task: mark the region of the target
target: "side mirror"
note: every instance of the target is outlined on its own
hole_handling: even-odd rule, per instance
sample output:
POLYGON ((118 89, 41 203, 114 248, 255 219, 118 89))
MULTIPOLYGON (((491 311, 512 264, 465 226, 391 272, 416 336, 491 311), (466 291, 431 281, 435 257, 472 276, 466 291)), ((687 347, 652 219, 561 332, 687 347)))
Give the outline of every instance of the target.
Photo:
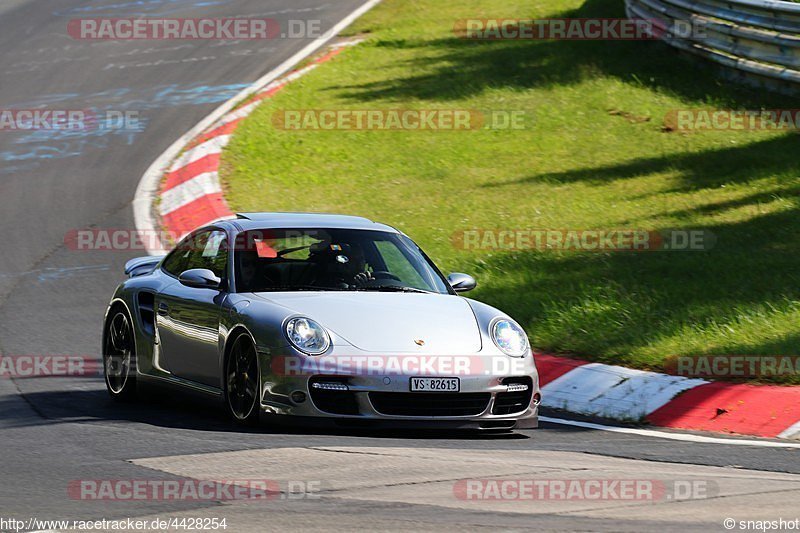
POLYGON ((476 280, 472 276, 462 273, 451 273, 447 278, 447 280, 453 289, 457 292, 466 292, 475 288, 477 284, 476 280))
POLYGON ((194 288, 220 289, 223 281, 210 270, 206 269, 191 269, 183 272, 179 277, 180 283, 186 286, 194 288))

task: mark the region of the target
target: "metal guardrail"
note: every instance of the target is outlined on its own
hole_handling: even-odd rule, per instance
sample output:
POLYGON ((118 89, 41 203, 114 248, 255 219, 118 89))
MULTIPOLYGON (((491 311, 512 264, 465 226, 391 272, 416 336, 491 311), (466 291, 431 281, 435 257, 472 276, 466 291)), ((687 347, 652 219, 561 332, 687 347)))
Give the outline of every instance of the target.
POLYGON ((748 82, 784 92, 796 93, 800 87, 800 4, 778 0, 625 0, 627 17, 655 20, 654 25, 664 32, 659 35, 664 42, 680 50, 704 57, 725 67, 729 74, 748 82), (694 30, 685 32, 679 29, 688 27, 694 30))

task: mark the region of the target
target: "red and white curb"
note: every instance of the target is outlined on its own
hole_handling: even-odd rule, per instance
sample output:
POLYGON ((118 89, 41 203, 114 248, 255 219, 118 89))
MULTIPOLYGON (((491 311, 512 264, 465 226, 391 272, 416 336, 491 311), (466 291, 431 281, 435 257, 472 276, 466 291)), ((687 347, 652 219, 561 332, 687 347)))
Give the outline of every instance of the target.
POLYGON ((768 437, 793 438, 800 437, 800 387, 767 385, 756 385, 716 382, 663 374, 540 354, 536 356, 544 406, 580 414, 627 421, 643 421, 662 427, 730 433, 768 437))

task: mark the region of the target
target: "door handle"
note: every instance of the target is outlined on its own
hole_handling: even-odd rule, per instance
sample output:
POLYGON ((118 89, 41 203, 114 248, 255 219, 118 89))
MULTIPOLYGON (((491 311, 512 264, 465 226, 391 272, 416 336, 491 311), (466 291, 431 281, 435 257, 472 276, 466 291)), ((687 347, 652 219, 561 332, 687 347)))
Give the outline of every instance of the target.
POLYGON ((167 316, 169 313, 169 307, 168 305, 164 303, 160 303, 158 306, 158 314, 161 316, 167 316))

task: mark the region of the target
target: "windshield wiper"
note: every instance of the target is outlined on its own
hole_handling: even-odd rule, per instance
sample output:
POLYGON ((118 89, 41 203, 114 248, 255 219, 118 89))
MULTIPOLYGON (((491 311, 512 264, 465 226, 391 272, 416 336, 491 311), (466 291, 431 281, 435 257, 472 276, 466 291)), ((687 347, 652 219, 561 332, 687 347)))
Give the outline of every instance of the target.
POLYGON ((271 292, 314 291, 335 291, 339 292, 354 291, 394 292, 413 293, 434 294, 433 292, 406 286, 386 285, 382 285, 366 287, 353 287, 347 288, 327 287, 323 287, 311 285, 294 285, 290 286, 282 286, 265 288, 256 292, 271 292))
POLYGON ((428 294, 432 294, 432 292, 412 287, 405 286, 385 285, 376 285, 378 286, 361 287, 354 289, 360 291, 369 291, 392 292, 420 293, 428 294))
POLYGON ((291 286, 287 286, 269 287, 260 292, 279 292, 302 291, 340 291, 347 290, 342 288, 328 287, 323 287, 311 285, 295 285, 291 286))

